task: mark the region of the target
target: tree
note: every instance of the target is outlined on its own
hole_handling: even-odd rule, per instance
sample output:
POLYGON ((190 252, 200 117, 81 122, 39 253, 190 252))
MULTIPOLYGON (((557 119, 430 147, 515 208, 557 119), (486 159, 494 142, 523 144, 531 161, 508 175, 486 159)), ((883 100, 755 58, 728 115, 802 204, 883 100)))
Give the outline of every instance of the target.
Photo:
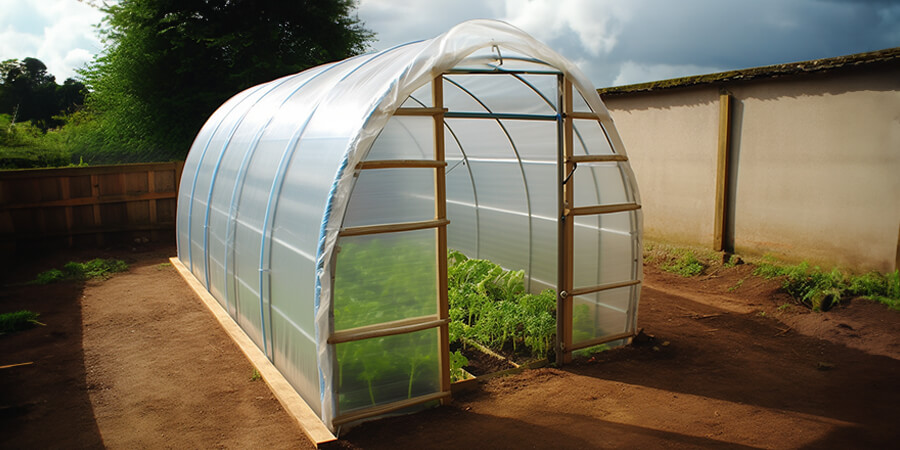
POLYGON ((68 78, 62 86, 57 85, 54 76, 48 73, 46 65, 39 59, 28 57, 20 61, 13 59, 0 62, 0 114, 8 114, 19 122, 29 121, 43 131, 63 123, 54 116, 72 112, 84 102, 84 84, 68 78))
POLYGON ((89 110, 96 120, 85 144, 118 153, 125 149, 136 153, 129 160, 183 158, 202 125, 217 107, 230 97, 248 87, 327 62, 343 59, 363 52, 373 36, 352 13, 355 6, 353 0, 122 0, 101 8, 107 15, 100 29, 107 48, 84 73, 87 83, 93 90, 88 99, 89 110))

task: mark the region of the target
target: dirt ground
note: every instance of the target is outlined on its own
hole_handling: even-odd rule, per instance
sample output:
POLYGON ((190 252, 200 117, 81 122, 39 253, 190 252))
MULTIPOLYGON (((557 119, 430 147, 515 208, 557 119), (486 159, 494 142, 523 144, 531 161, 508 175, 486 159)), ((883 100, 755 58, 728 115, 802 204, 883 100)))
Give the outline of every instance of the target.
MULTIPOLYGON (((650 338, 645 342, 601 354, 565 367, 537 369, 484 382, 479 389, 457 396, 452 405, 415 414, 372 421, 341 433, 340 448, 698 448, 893 448, 900 437, 900 314, 859 298, 826 313, 811 313, 777 292, 777 283, 749 278, 750 266, 739 266, 687 280, 647 266, 638 322, 650 338)), ((49 254, 5 273, 0 294, 0 313, 26 308, 40 313, 44 326, 0 337, 0 365, 33 363, 0 369, 0 448, 312 448, 262 382, 251 380, 253 369, 167 262, 174 246, 49 254), (40 272, 72 260, 83 261, 97 257, 114 257, 128 261, 132 269, 107 280, 37 286, 21 284, 40 272)))

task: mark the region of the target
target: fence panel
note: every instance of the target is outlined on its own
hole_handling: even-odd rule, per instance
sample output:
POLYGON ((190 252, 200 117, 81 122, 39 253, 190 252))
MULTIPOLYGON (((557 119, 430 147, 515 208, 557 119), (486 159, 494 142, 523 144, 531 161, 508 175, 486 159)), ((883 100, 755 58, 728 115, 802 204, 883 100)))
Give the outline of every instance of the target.
POLYGON ((175 206, 183 162, 165 163, 131 164, 89 167, 0 171, 0 244, 7 248, 28 242, 32 243, 49 240, 71 246, 82 243, 101 245, 108 239, 125 236, 132 239, 136 237, 159 241, 162 234, 170 235, 175 229, 175 206))

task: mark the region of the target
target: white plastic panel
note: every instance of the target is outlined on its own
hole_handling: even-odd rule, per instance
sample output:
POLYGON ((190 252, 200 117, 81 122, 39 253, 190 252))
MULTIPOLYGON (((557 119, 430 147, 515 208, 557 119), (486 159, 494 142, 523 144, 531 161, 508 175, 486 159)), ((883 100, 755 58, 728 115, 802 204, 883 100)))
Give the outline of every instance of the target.
POLYGON ((557 194, 557 165, 530 163, 525 162, 523 166, 528 184, 528 189, 531 213, 533 217, 556 222, 559 209, 557 194))
POLYGON ((601 124, 595 120, 575 119, 573 122, 573 141, 574 145, 573 150, 573 155, 583 155, 587 154, 594 155, 606 155, 614 153, 611 147, 601 124))
POLYGON ((557 221, 542 217, 537 217, 532 220, 531 271, 531 284, 528 288, 534 293, 547 289, 557 289, 558 268, 557 249, 558 242, 557 235, 558 225, 557 221))
POLYGON ((625 203, 630 201, 627 195, 623 177, 618 165, 620 163, 610 162, 608 163, 580 163, 575 171, 573 178, 575 184, 574 197, 576 207, 625 203))
POLYGON ((524 270, 528 273, 530 262, 530 250, 528 246, 530 231, 528 216, 524 214, 494 209, 482 208, 479 212, 480 225, 479 230, 479 257, 490 260, 509 270, 524 270))
MULTIPOLYGON (((514 74, 498 74, 494 75, 478 74, 453 74, 444 76, 445 106, 456 112, 481 112, 552 115, 556 113, 551 103, 547 104, 541 97, 540 88, 536 91, 514 74), (464 100, 467 95, 478 99, 474 102, 464 100)), ((555 81, 555 76, 545 76, 545 78, 555 81)))
POLYGON ((633 280, 633 264, 635 260, 633 236, 630 230, 629 219, 632 212, 621 212, 609 214, 575 217, 574 265, 573 272, 575 288, 591 287, 611 283, 633 280))
POLYGON ((448 228, 448 247, 474 257, 478 256, 478 216, 476 206, 476 193, 470 169, 449 127, 445 125, 445 159, 448 163, 445 172, 446 199, 447 217, 450 221, 448 228))
POLYGON ((314 331, 307 331, 292 319, 296 317, 303 318, 305 322, 312 322, 312 315, 306 311, 313 306, 306 302, 298 301, 294 304, 290 300, 302 299, 306 296, 283 296, 273 287, 273 300, 271 321, 273 340, 273 362, 289 382, 317 414, 321 414, 321 407, 318 378, 317 347, 314 337, 314 331), (278 301, 285 298, 289 300, 284 306, 278 301), (281 307, 289 307, 295 310, 282 310, 281 307))
POLYGON ((583 96, 579 93, 575 91, 573 99, 573 110, 576 112, 591 112, 590 106, 588 105, 583 96))
POLYGON ((435 219, 434 182, 435 168, 398 168, 393 169, 362 170, 350 199, 344 221, 344 227, 424 221, 435 219))
POLYGON ((558 159, 557 121, 511 120, 503 120, 502 123, 515 145, 519 155, 523 161, 536 161, 548 163, 555 167, 558 159))
POLYGON ((433 117, 409 116, 393 116, 382 130, 365 159, 370 160, 415 159, 434 159, 433 149, 434 121, 433 117))
POLYGON ((481 159, 470 156, 468 160, 478 189, 479 207, 484 208, 491 208, 514 212, 526 216, 528 215, 526 193, 522 170, 516 160, 493 160, 481 159))
POLYGON ((496 120, 488 119, 468 119, 448 118, 444 121, 452 130, 463 150, 471 161, 478 160, 487 160, 491 162, 516 162, 516 155, 513 151, 509 138, 496 120))

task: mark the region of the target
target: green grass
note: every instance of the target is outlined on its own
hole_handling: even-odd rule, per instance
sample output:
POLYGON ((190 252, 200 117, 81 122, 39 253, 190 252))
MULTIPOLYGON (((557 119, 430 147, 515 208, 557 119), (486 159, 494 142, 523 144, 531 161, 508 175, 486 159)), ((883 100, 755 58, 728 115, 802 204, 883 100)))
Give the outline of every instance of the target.
POLYGON ((692 250, 683 250, 675 251, 674 257, 671 261, 661 264, 660 268, 665 271, 677 274, 683 277, 690 277, 700 275, 708 265, 698 259, 692 250))
POLYGON ((84 262, 69 262, 64 265, 62 269, 51 269, 37 275, 31 284, 44 285, 61 281, 81 281, 98 278, 103 279, 107 279, 114 273, 124 272, 128 270, 128 266, 123 260, 105 259, 98 258, 84 262))
POLYGON ((36 320, 40 314, 27 310, 21 310, 19 311, 0 314, 0 334, 4 334, 24 330, 32 327, 36 325, 44 325, 36 320))
MULTIPOLYGON (((683 277, 693 277, 704 273, 709 268, 717 264, 721 257, 717 252, 695 248, 685 248, 666 244, 649 242, 645 244, 643 255, 644 263, 654 265, 664 271, 677 274, 683 277)), ((736 265, 737 258, 733 259, 736 265)))
POLYGON ((863 297, 882 303, 895 310, 900 310, 900 273, 896 271, 886 274, 871 272, 860 275, 845 274, 836 268, 826 272, 817 266, 811 266, 806 261, 796 265, 782 265, 767 257, 757 265, 754 274, 768 279, 782 278, 782 288, 795 300, 817 311, 825 311, 837 304, 843 299, 853 297, 863 297))
POLYGON ((732 286, 727 289, 728 292, 733 292, 740 288, 743 284, 745 280, 746 279, 740 279, 732 286))

